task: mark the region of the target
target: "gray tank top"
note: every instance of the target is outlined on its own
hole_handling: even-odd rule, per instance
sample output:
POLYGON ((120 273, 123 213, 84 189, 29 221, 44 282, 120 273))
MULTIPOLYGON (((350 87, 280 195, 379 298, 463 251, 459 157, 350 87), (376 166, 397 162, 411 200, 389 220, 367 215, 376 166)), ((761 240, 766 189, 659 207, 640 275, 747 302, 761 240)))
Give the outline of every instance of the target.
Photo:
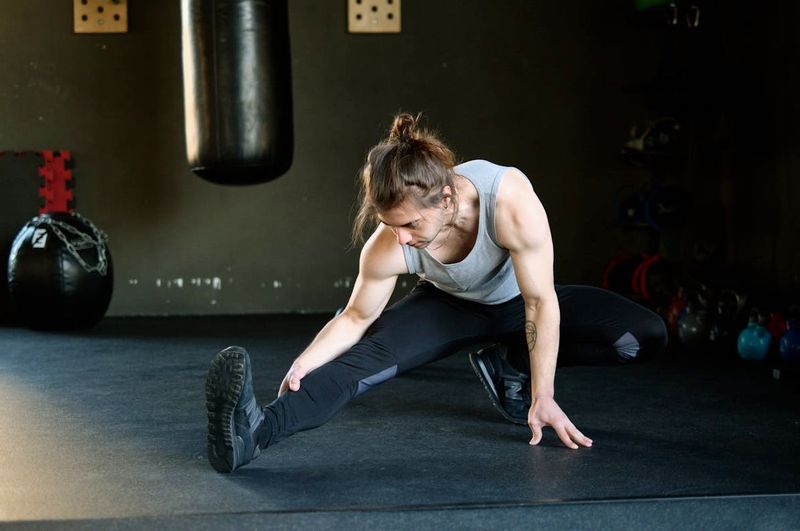
POLYGON ((467 178, 477 189, 480 204, 478 233, 474 246, 466 258, 459 262, 450 264, 443 264, 429 254, 426 249, 418 249, 406 245, 402 246, 409 273, 418 275, 421 279, 429 282, 439 289, 460 298, 487 304, 499 304, 507 301, 520 294, 509 252, 498 245, 495 229, 495 212, 497 191, 503 174, 508 168, 483 160, 473 160, 454 167, 456 173, 467 178))

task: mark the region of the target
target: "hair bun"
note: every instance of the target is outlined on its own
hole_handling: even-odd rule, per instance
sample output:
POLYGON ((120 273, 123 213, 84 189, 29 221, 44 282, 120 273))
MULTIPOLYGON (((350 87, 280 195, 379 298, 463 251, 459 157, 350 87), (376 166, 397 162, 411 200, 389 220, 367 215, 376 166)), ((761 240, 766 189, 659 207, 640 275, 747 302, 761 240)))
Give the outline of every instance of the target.
POLYGON ((417 118, 407 113, 403 113, 396 116, 393 122, 389 135, 389 139, 393 141, 406 141, 413 140, 416 136, 417 118))

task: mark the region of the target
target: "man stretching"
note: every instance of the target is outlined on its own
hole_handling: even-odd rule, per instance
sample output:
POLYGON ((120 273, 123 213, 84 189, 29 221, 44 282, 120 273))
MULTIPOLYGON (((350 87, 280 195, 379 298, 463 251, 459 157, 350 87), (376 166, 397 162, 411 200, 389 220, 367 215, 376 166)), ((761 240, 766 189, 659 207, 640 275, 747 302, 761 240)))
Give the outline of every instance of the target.
POLYGON ((494 341, 496 346, 470 353, 470 361, 497 409, 510 421, 529 425, 532 433, 530 444, 539 444, 544 426, 552 427, 567 448, 591 447, 593 441, 576 428, 553 398, 556 365, 621 363, 664 350, 668 338, 663 320, 656 314, 614 293, 588 286, 554 286, 553 247, 546 213, 526 176, 518 170, 478 159, 457 165, 452 151, 433 135, 419 128, 415 117, 404 113, 395 118, 388 138, 371 149, 363 166, 361 207, 353 231, 357 237, 373 222, 378 224, 361 251, 358 276, 346 308, 324 326, 313 341, 292 363, 273 402, 260 407, 253 393, 249 356, 240 346, 223 349, 212 362, 206 384, 209 427, 208 446, 210 464, 219 472, 231 472, 256 458, 262 449, 292 434, 324 424, 349 401, 389 379, 481 342, 494 341), (421 281, 405 298, 384 311, 400 274, 417 274, 421 281))

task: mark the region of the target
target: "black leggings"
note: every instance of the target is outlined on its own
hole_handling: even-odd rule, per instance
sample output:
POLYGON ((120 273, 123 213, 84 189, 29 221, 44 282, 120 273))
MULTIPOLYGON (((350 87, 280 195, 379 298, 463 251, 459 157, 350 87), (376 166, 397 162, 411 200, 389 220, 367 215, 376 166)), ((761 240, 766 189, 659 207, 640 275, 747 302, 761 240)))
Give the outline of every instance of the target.
MULTIPOLYGON (((389 308, 377 319, 358 343, 337 358, 319 367, 305 376, 297 392, 288 391, 264 408, 266 436, 261 439, 268 445, 296 432, 320 426, 334 416, 347 402, 388 379, 455 353, 468 346, 491 341, 504 342, 508 347, 508 360, 519 369, 530 372, 524 329, 525 315, 523 298, 519 296, 502 304, 490 305, 466 301, 444 293, 423 280, 407 296, 389 308)), ((627 362, 663 351, 667 343, 667 332, 663 320, 655 313, 615 293, 589 286, 556 286, 561 318, 558 365, 603 365, 627 362)))

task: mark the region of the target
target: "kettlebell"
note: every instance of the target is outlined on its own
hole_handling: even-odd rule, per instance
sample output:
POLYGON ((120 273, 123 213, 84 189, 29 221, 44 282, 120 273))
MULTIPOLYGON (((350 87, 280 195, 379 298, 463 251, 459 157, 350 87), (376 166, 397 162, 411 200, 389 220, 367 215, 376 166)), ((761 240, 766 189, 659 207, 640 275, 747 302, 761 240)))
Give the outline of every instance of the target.
POLYGON ((787 330, 781 338, 779 348, 779 352, 782 359, 787 362, 800 362, 800 328, 798 328, 798 321, 795 319, 789 319, 787 322, 787 330))
POLYGON ((758 323, 758 314, 754 310, 751 314, 747 327, 740 332, 737 343, 737 350, 740 357, 745 360, 757 361, 761 361, 765 359, 769 350, 771 335, 768 329, 758 323))

